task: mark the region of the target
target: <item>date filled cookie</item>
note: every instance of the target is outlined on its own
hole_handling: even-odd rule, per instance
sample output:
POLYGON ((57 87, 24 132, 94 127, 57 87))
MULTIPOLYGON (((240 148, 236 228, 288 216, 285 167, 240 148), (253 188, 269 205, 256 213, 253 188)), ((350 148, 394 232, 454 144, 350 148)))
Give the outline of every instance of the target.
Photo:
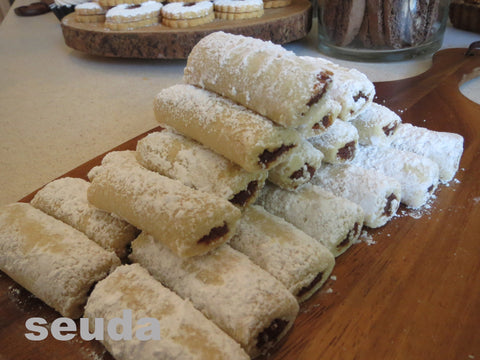
POLYGON ((166 5, 162 8, 162 24, 169 27, 178 28, 186 28, 201 25, 211 22, 215 19, 213 4, 209 1, 201 1, 199 2, 173 2, 166 5))

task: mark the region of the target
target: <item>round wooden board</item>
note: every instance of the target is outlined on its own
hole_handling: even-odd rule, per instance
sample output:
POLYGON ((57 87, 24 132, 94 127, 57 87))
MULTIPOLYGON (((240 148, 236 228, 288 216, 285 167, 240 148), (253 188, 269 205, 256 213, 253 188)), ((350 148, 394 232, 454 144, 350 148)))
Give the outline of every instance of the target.
POLYGON ((74 14, 70 14, 63 18, 61 23, 63 35, 66 45, 74 49, 90 54, 111 57, 157 59, 185 59, 198 41, 212 32, 221 31, 249 36, 271 41, 278 44, 282 44, 303 38, 310 31, 312 23, 312 6, 308 0, 293 0, 291 5, 282 8, 272 9, 265 9, 265 13, 261 18, 240 20, 225 20, 215 19, 212 23, 185 29, 175 29, 159 25, 128 31, 114 31, 106 29, 102 23, 93 24, 76 22, 74 14))

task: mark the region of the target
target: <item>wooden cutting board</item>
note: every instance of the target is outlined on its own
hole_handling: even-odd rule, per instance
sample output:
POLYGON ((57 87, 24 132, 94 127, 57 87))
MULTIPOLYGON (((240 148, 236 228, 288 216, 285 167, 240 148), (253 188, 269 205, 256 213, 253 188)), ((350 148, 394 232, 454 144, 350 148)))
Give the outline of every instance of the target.
MULTIPOLYGON (((465 137, 465 149, 457 176, 448 186, 443 185, 436 191, 436 198, 425 210, 414 212, 402 208, 398 216, 382 228, 367 232, 375 244, 359 243, 339 257, 332 277, 317 294, 301 306, 301 311, 290 334, 272 353, 270 359, 342 359, 480 359, 480 161, 480 106, 465 98, 458 90, 459 84, 480 74, 480 50, 472 56, 465 56, 465 49, 442 50, 435 55, 432 69, 414 78, 391 82, 377 83, 377 102, 383 103, 399 113, 404 121, 435 130, 459 133, 465 137)), ((96 341, 85 342, 78 337, 69 342, 56 341, 51 336, 42 342, 30 342, 24 336, 26 319, 40 316, 50 322, 60 316, 20 287, 4 274, 0 272, 0 360, 112 359, 96 341)), ((101 161, 102 155, 73 170, 65 175, 85 178, 89 169, 101 161)), ((116 150, 133 149, 143 134, 119 146, 116 150)), ((32 194, 21 201, 30 201, 32 194)))
POLYGON ((170 28, 162 24, 128 31, 113 31, 106 29, 102 23, 80 23, 75 20, 75 14, 70 14, 63 18, 61 23, 65 44, 72 48, 89 54, 110 57, 157 59, 185 59, 197 42, 210 33, 220 31, 254 37, 264 40, 268 40, 278 44, 284 44, 305 37, 310 31, 312 24, 312 7, 309 0, 292 0, 292 4, 286 7, 265 9, 263 16, 259 18, 236 20, 226 20, 216 19, 212 22, 204 25, 181 29, 170 28))

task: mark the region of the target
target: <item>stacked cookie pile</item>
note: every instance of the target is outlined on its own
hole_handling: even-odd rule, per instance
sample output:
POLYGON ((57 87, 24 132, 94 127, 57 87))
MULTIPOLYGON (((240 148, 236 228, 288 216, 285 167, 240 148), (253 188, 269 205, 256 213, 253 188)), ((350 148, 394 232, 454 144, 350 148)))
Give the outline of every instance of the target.
POLYGON ((160 24, 174 28, 185 28, 197 26, 211 22, 216 18, 224 20, 238 20, 263 17, 264 8, 275 8, 289 6, 292 0, 239 0, 232 0, 196 1, 184 2, 176 0, 170 0, 163 2, 152 0, 99 0, 82 3, 75 7, 76 21, 84 23, 104 23, 106 28, 112 30, 130 30, 160 24))
POLYGON ((412 207, 423 207, 440 180, 449 181, 454 176, 462 151, 463 139, 456 134, 438 133, 404 124, 392 111, 373 102, 374 86, 363 74, 318 58, 299 57, 270 42, 218 32, 201 39, 189 56, 184 77, 185 82, 163 90, 154 98, 154 112, 164 130, 150 134, 138 142, 135 151, 110 152, 88 175, 90 181, 68 178, 53 181, 40 190, 30 204, 11 204, 0 209, 0 269, 66 317, 87 317, 93 327, 93 318, 113 319, 129 308, 134 322, 146 316, 160 321, 161 339, 144 342, 133 340, 114 341, 106 334, 101 342, 116 359, 161 358, 224 359, 254 358, 269 351, 291 329, 299 310, 299 304, 317 292, 332 273, 336 257, 351 248, 364 227, 380 227, 393 217, 401 201, 412 207))

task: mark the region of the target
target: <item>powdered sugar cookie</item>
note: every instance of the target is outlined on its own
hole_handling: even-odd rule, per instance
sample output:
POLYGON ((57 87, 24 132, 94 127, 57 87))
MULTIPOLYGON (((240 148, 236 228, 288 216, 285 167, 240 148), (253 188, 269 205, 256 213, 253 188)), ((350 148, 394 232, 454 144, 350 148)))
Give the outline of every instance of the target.
POLYGON ((161 3, 154 1, 150 1, 137 5, 133 4, 121 4, 114 7, 107 11, 106 15, 105 26, 112 30, 129 30, 152 25, 158 24, 159 20, 160 11, 162 7, 161 3))
POLYGON ((85 23, 104 22, 105 20, 105 13, 106 13, 105 9, 96 2, 87 2, 77 5, 75 8, 75 17, 76 21, 85 23))
POLYGON ((226 20, 235 20, 251 18, 260 17, 263 15, 264 11, 263 0, 214 0, 215 17, 226 20))
POLYGON ((162 8, 162 24, 170 27, 181 28, 191 27, 208 23, 214 20, 213 4, 209 1, 203 1, 199 2, 173 2, 166 5, 162 8))

